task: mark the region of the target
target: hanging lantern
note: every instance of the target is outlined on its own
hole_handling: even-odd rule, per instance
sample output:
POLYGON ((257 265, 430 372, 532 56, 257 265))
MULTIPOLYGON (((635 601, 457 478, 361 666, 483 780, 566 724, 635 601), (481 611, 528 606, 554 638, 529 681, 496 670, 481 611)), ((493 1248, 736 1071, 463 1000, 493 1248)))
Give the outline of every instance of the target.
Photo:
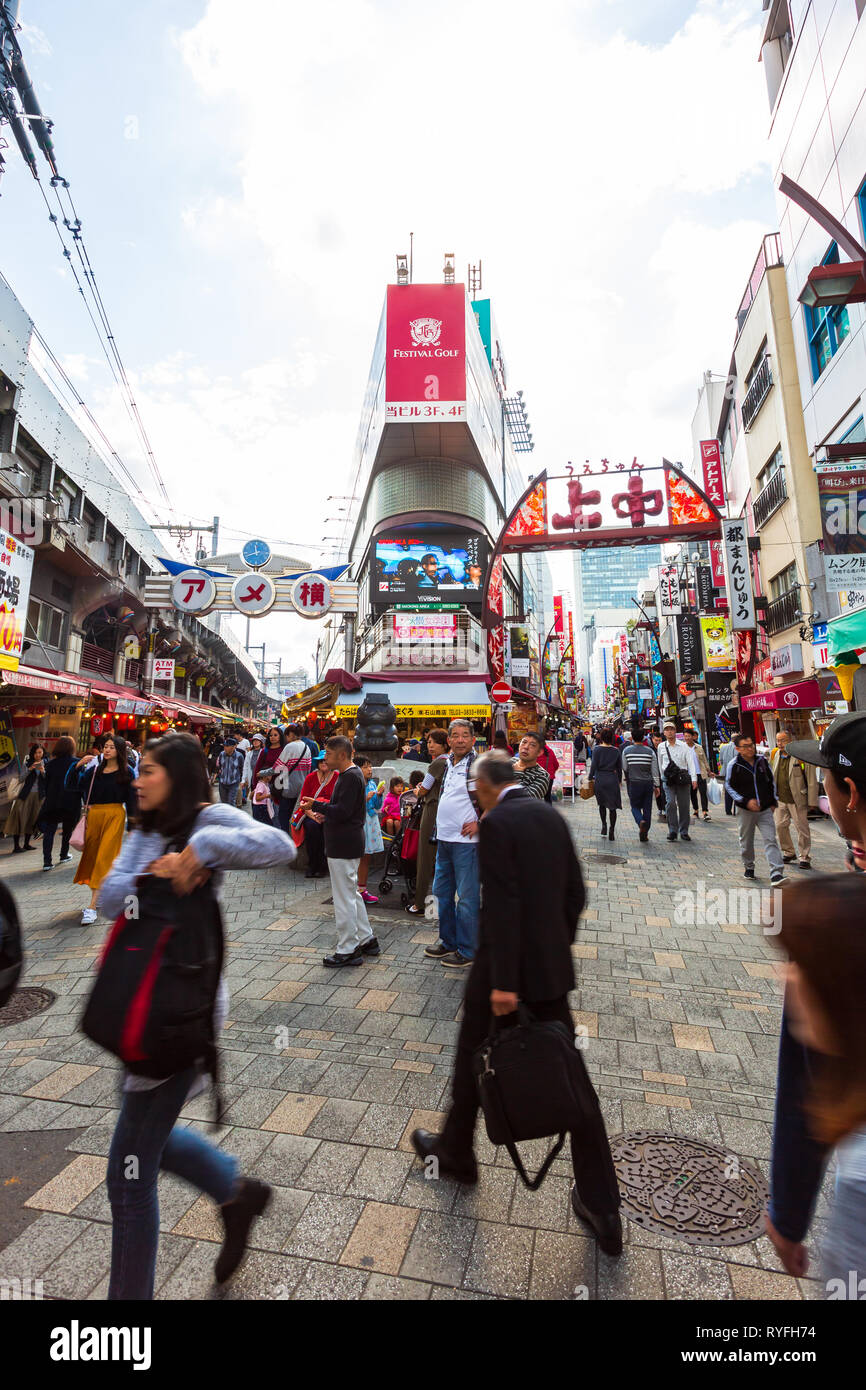
POLYGON ((92 736, 96 737, 100 735, 104 732, 105 722, 105 717, 100 714, 96 714, 91 718, 90 725, 90 731, 92 736))

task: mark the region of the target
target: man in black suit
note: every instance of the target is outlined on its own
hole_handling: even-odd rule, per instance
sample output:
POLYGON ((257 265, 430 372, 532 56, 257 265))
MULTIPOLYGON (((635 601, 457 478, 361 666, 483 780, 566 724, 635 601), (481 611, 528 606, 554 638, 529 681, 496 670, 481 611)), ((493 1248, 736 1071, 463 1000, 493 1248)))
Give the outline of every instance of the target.
MULTIPOLYGON (((479 943, 467 983, 452 1086, 452 1106, 440 1135, 414 1130, 411 1141, 419 1158, 438 1160, 438 1172, 467 1183, 478 1181, 473 1142, 479 1101, 472 1066, 473 1053, 490 1033, 490 1015, 514 1015, 521 1000, 540 1021, 558 1020, 573 1029, 567 994, 575 986, 571 948, 586 897, 582 877, 566 821, 553 807, 527 794, 517 782, 514 766, 506 755, 494 752, 483 755, 473 767, 478 799, 485 813, 480 823, 479 864, 482 892, 479 943)), ((593 1229, 601 1249, 612 1256, 621 1254, 622 1240, 618 1185, 598 1101, 579 1052, 578 1059, 585 1083, 583 1112, 591 1116, 570 1134, 575 1181, 571 1200, 576 1214, 593 1229)))

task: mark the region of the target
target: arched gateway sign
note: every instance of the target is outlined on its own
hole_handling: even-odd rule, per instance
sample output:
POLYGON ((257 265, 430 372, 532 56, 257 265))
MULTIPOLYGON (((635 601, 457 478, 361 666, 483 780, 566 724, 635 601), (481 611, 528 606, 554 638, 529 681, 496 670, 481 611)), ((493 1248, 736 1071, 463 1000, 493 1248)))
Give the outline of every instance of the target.
POLYGON ((491 675, 498 680, 504 673, 504 606, 502 562, 505 555, 541 551, 573 550, 594 547, 617 547, 695 539, 719 540, 724 517, 694 481, 666 459, 658 466, 644 467, 635 461, 630 468, 604 460, 597 465, 568 466, 567 475, 548 477, 546 471, 534 478, 506 521, 490 559, 485 582, 483 613, 488 635, 488 656, 491 675))

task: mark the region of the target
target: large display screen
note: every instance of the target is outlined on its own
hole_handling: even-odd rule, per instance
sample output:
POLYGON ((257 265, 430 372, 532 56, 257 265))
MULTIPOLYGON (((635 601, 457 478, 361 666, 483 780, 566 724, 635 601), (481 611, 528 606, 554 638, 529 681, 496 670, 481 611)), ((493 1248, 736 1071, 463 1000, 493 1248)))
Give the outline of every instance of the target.
POLYGON ((447 602, 480 607, 488 556, 488 546, 485 538, 475 533, 435 531, 423 538, 417 533, 376 539, 374 548, 371 599, 374 604, 385 607, 399 603, 411 602, 419 607, 447 602))

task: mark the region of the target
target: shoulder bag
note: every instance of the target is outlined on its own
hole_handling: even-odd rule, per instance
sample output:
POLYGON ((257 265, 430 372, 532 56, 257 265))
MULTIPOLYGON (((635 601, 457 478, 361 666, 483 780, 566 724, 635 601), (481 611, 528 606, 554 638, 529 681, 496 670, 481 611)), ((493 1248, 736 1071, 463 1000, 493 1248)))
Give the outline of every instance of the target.
POLYGON ((99 769, 98 761, 93 772, 85 804, 81 815, 70 837, 69 843, 70 847, 78 851, 83 851, 85 844, 87 820, 88 811, 96 775, 99 769))

